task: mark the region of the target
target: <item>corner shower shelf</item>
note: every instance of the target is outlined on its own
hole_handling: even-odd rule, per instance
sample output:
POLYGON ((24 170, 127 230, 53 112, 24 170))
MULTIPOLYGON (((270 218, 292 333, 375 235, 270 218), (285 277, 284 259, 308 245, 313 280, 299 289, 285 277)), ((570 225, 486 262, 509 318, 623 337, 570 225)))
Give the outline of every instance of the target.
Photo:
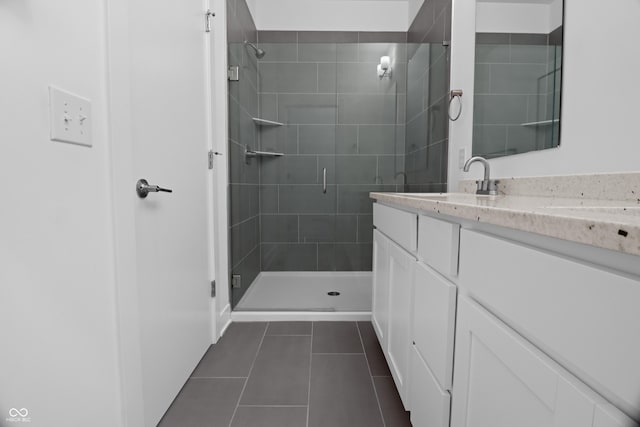
POLYGON ((557 123, 559 123, 560 119, 556 119, 552 120, 548 120, 533 122, 523 123, 520 125, 526 127, 537 126, 546 126, 551 125, 557 123))
POLYGON ((259 126, 284 126, 284 123, 268 120, 254 117, 252 118, 255 124, 259 126))

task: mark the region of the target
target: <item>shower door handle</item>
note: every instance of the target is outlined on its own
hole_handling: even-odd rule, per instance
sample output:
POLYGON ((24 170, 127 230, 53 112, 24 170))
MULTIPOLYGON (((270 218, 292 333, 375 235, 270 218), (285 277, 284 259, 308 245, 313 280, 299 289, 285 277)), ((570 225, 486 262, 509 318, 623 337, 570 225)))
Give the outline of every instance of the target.
POLYGON ((323 193, 326 193, 327 191, 327 169, 325 168, 323 168, 323 193))

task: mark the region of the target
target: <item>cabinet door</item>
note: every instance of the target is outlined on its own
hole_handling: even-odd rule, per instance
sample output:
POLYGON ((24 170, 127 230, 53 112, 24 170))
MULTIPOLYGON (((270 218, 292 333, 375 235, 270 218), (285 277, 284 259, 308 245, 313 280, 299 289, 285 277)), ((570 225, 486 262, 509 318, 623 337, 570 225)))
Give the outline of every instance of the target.
POLYGON ((389 242, 389 325, 387 358, 398 390, 406 409, 408 409, 408 394, 409 354, 411 346, 410 334, 411 318, 411 299, 414 270, 417 262, 415 258, 393 242, 389 242))
POLYGON ((456 299, 457 291, 456 287, 429 267, 417 261, 414 278, 413 293, 413 317, 412 321, 413 331, 412 340, 415 344, 415 348, 426 363, 437 380, 441 388, 451 390, 454 347, 456 299))
POLYGON ((458 313, 451 427, 593 427, 595 414, 604 400, 476 303, 462 296, 458 304, 458 313))
POLYGON ((388 343, 387 339, 388 331, 389 299, 389 239, 376 230, 374 230, 373 249, 373 281, 372 322, 376 333, 383 351, 387 353, 388 343))
POLYGON ((410 398, 411 416, 411 422, 413 427, 449 427, 450 407, 450 402, 451 398, 449 392, 442 390, 439 385, 437 380, 417 350, 414 345, 410 351, 411 363, 410 398))

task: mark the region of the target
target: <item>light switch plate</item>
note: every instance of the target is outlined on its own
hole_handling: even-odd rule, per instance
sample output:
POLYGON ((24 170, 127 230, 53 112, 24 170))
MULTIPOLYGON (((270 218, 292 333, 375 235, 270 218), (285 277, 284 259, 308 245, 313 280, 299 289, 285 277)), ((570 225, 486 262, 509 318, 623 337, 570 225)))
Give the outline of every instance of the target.
POLYGON ((92 127, 91 104, 89 100, 76 95, 53 86, 49 86, 50 116, 50 140, 57 141, 92 147, 92 127))

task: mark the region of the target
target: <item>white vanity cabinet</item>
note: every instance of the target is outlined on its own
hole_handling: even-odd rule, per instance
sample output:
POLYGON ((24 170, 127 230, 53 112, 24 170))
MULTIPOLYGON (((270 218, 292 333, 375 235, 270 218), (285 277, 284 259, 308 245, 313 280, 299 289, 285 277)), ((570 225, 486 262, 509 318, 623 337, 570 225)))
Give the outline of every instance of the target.
POLYGON ((639 427, 628 415, 640 420, 640 309, 640 278, 595 264, 603 253, 570 252, 556 253, 554 243, 494 228, 489 231, 476 223, 462 221, 458 224, 450 218, 412 213, 376 203, 374 207, 374 254, 373 323, 405 408, 411 411, 411 423, 416 427, 639 427))
POLYGON ((408 383, 410 367, 411 332, 411 305, 413 278, 416 262, 415 254, 417 243, 417 215, 380 205, 374 204, 374 224, 377 228, 374 232, 373 267, 373 298, 372 321, 398 390, 404 405, 408 409, 408 383))
POLYGON ((389 302, 389 246, 390 240, 377 230, 373 231, 373 285, 372 294, 373 298, 372 305, 372 323, 382 349, 385 354, 387 352, 388 344, 387 336, 388 332, 389 302))
POLYGON ((635 426, 633 422, 536 348, 479 305, 462 296, 458 305, 454 393, 452 408, 451 427, 477 426, 482 427, 556 427, 635 426))

